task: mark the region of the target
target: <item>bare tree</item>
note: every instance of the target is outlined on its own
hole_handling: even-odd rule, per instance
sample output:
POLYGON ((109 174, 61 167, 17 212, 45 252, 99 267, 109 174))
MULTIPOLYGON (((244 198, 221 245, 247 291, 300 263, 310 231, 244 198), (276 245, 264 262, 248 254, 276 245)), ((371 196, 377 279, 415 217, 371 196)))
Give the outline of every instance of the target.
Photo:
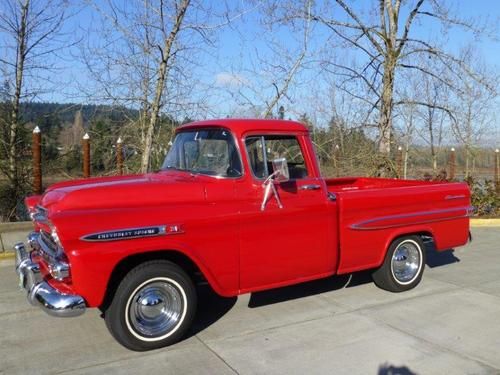
POLYGON ((414 140, 414 136, 416 129, 416 118, 418 114, 417 109, 415 105, 410 104, 399 109, 402 121, 401 121, 401 139, 400 141, 403 145, 399 151, 403 152, 403 158, 402 160, 403 166, 402 176, 405 180, 408 176, 409 166, 409 161, 410 147, 414 140))
POLYGON ((478 144, 481 138, 487 136, 486 131, 494 127, 494 104, 498 97, 498 73, 488 72, 484 64, 471 46, 462 49, 461 58, 465 63, 474 63, 482 77, 487 77, 488 84, 486 87, 479 82, 469 77, 462 77, 460 84, 460 90, 457 94, 454 105, 454 111, 458 120, 452 123, 452 130, 456 138, 463 146, 465 150, 465 178, 471 177, 471 164, 474 165, 475 157, 474 147, 478 144))
MULTIPOLYGON (((444 80, 430 67, 425 64, 426 60, 431 59, 450 70, 473 77, 478 81, 482 80, 470 66, 454 56, 432 40, 427 40, 414 31, 423 20, 445 27, 452 25, 475 32, 480 31, 473 23, 455 17, 445 5, 435 0, 416 0, 412 1, 390 0, 382 0, 371 2, 372 6, 367 10, 347 0, 332 0, 313 12, 312 19, 328 28, 340 51, 355 50, 357 55, 357 64, 349 64, 343 59, 325 61, 323 64, 342 79, 341 86, 355 98, 363 98, 372 105, 369 114, 378 111, 377 123, 379 132, 378 141, 378 150, 383 154, 389 154, 391 147, 391 134, 393 127, 393 113, 395 105, 412 104, 420 106, 429 106, 427 102, 408 98, 402 99, 397 97, 398 73, 402 70, 409 70, 427 75, 451 87, 452 83, 444 80)), ((443 107, 430 104, 435 108, 443 107)))
MULTIPOLYGON (((239 107, 236 114, 241 116, 241 108, 252 116, 259 117, 276 117, 280 116, 279 108, 283 106, 287 113, 294 113, 294 89, 300 86, 305 87, 307 83, 302 73, 306 70, 314 52, 310 47, 312 32, 310 14, 313 4, 313 0, 302 0, 294 2, 294 8, 287 2, 277 2, 273 0, 264 1, 249 1, 255 6, 249 16, 249 20, 252 24, 252 32, 242 32, 243 27, 235 26, 235 33, 239 33, 241 50, 239 59, 229 64, 225 63, 223 69, 226 71, 218 75, 222 98, 230 96, 239 107)), ((301 115, 300 111, 295 111, 295 115, 301 115)))
POLYGON ((1 39, 0 68, 5 78, 5 95, 10 106, 10 112, 7 123, 2 124, 9 129, 7 138, 1 140, 7 159, 7 165, 3 170, 14 190, 19 190, 19 180, 18 161, 21 150, 20 130, 22 123, 20 108, 22 101, 31 98, 39 91, 35 89, 37 81, 46 77, 48 72, 52 72, 49 60, 51 56, 65 44, 59 39, 62 35, 61 31, 65 17, 66 2, 57 0, 3 0, 0 5, 0 31, 1 39))
MULTIPOLYGON (((303 25, 300 26, 300 32, 302 35, 299 51, 292 58, 288 58, 288 63, 273 62, 277 74, 274 76, 275 80, 272 84, 276 90, 276 93, 270 100, 266 101, 266 108, 264 112, 264 117, 269 117, 272 113, 273 109, 277 106, 281 98, 287 95, 290 85, 297 74, 304 66, 304 62, 308 54, 309 42, 311 35, 311 16, 312 0, 306 0, 302 5, 305 15, 303 25)), ((286 12, 282 15, 274 13, 278 13, 275 9, 273 15, 270 20, 266 20, 268 24, 273 24, 275 21, 282 22, 288 19, 286 12)), ((274 57, 279 54, 274 53, 274 57)))
POLYGON ((91 76, 91 83, 84 88, 91 100, 137 109, 139 113, 139 119, 131 118, 130 121, 138 136, 136 147, 141 153, 140 172, 147 172, 150 167, 154 140, 166 112, 170 118, 175 117, 176 109, 184 110, 197 105, 191 94, 197 80, 192 78, 192 72, 199 66, 196 58, 198 50, 215 46, 216 32, 238 15, 223 7, 217 10, 200 0, 137 0, 118 3, 112 0, 108 0, 104 3, 92 0, 88 1, 100 18, 99 27, 91 32, 97 35, 98 39, 84 47, 82 55, 91 76))
MULTIPOLYGON (((438 162, 438 156, 445 134, 445 125, 449 123, 450 118, 443 108, 451 112, 449 102, 451 99, 451 93, 443 83, 425 74, 416 74, 411 81, 412 97, 417 98, 423 103, 428 104, 419 107, 415 117, 420 118, 421 124, 416 130, 421 139, 423 139, 430 149, 433 174, 437 176, 438 162)), ((415 104, 408 105, 415 111, 415 104)), ((437 68, 435 71, 438 74, 437 68)))
POLYGON ((435 175, 437 171, 437 154, 436 147, 441 145, 443 137, 443 127, 444 119, 441 112, 438 112, 436 107, 438 104, 440 86, 434 82, 431 83, 427 82, 425 89, 426 91, 427 101, 430 105, 424 108, 425 114, 426 129, 427 129, 429 137, 429 144, 431 152, 432 166, 435 175))
POLYGON ((159 48, 161 57, 159 61, 157 81, 153 99, 151 105, 151 113, 145 136, 141 166, 141 172, 147 172, 149 168, 149 163, 154 130, 159 116, 162 100, 162 96, 167 78, 170 68, 170 62, 173 57, 173 46, 181 27, 186 12, 190 4, 190 0, 182 0, 179 4, 175 6, 175 16, 170 29, 167 29, 162 16, 162 23, 161 25, 163 37, 163 47, 157 46, 159 48))

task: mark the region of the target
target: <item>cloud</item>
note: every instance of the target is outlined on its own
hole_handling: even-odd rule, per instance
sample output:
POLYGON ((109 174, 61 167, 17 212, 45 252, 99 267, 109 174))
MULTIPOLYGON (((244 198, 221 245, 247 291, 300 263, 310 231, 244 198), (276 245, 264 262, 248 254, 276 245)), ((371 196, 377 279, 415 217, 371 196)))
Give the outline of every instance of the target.
POLYGON ((217 86, 226 87, 230 87, 234 88, 242 86, 248 83, 248 80, 242 76, 241 75, 227 72, 221 72, 215 75, 215 82, 217 86))

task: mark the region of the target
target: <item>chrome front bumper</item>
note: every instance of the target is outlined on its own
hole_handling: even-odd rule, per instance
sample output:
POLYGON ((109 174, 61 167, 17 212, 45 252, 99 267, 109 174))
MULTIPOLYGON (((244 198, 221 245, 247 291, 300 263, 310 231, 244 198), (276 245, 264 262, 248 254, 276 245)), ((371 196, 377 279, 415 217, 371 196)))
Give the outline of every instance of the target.
MULTIPOLYGON (((19 243, 14 246, 16 257, 16 271, 19 277, 19 285, 27 291, 27 297, 29 302, 34 306, 38 306, 43 310, 50 315, 58 317, 73 317, 81 315, 85 312, 86 306, 84 299, 80 296, 61 293, 50 285, 50 284, 43 280, 40 271, 39 265, 31 260, 31 251, 27 251, 23 243, 19 243)), ((34 234, 30 234, 29 242, 32 243, 34 234)))

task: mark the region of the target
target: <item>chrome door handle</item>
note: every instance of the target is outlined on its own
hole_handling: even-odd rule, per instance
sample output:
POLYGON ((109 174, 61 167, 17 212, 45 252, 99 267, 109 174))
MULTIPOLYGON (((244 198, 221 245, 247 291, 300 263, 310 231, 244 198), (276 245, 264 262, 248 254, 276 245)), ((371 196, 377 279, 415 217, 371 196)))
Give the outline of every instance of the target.
POLYGON ((303 185, 298 189, 303 190, 317 190, 321 189, 321 186, 316 184, 309 184, 307 185, 303 185))

